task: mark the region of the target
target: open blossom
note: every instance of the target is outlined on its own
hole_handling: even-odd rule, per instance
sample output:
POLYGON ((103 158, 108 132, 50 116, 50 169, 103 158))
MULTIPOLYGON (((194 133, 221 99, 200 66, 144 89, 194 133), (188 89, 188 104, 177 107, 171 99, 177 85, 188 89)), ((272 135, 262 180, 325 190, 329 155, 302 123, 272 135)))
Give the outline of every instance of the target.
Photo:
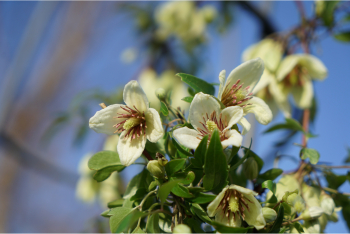
POLYGON ((279 86, 282 91, 283 95, 279 97, 286 100, 290 92, 294 99, 296 106, 302 109, 306 109, 311 107, 312 103, 313 95, 313 87, 312 80, 324 80, 327 75, 327 69, 324 65, 319 59, 314 56, 307 54, 295 54, 287 56, 283 59, 276 73, 277 81, 279 82, 279 86))
POLYGON ((136 159, 140 157, 145 147, 146 139, 152 142, 157 142, 164 134, 164 129, 163 129, 159 114, 155 109, 149 107, 149 102, 144 92, 137 81, 131 81, 124 87, 123 98, 126 105, 118 104, 111 105, 97 112, 89 121, 89 127, 99 133, 104 133, 110 135, 121 133, 117 148, 121 163, 126 166, 131 165, 136 159))
MULTIPOLYGON (((224 70, 219 74, 220 86, 218 95, 218 99, 227 107, 238 106, 243 108, 243 114, 253 113, 258 122, 265 125, 269 123, 272 119, 272 113, 270 109, 265 102, 261 99, 257 97, 253 96, 252 91, 256 85, 259 81, 262 74, 264 70, 264 66, 263 61, 259 58, 250 60, 233 69, 227 78, 225 83, 226 75, 226 71, 224 70)), ((248 121, 243 117, 238 123, 244 127, 242 133, 245 134, 250 129, 250 125, 248 121)))
POLYGON ((230 145, 238 147, 242 144, 242 137, 237 130, 231 130, 231 127, 237 123, 243 117, 243 111, 241 107, 237 106, 225 108, 225 109, 221 111, 219 103, 211 96, 200 92, 196 94, 191 104, 189 114, 190 121, 194 129, 184 127, 176 129, 173 133, 174 138, 181 144, 186 147, 192 149, 196 149, 202 139, 205 135, 209 135, 209 140, 212 134, 215 129, 218 129, 220 136, 222 146, 225 148, 230 145))
POLYGON ((211 203, 207 206, 207 212, 210 217, 215 217, 215 221, 223 224, 227 226, 240 227, 242 223, 242 219, 250 225, 254 226, 257 230, 264 228, 266 224, 263 214, 262 208, 259 202, 255 197, 257 193, 249 189, 236 185, 231 185, 225 187, 211 203))

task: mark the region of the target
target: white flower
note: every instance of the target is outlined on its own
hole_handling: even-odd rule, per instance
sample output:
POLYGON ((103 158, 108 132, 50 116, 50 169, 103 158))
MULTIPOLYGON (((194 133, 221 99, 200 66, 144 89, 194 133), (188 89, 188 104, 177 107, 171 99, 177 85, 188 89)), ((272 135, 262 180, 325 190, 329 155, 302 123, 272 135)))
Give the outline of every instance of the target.
POLYGON ((164 129, 163 129, 159 114, 155 109, 149 107, 148 99, 137 81, 131 81, 124 87, 123 98, 126 105, 117 104, 111 105, 97 112, 89 121, 90 128, 99 133, 104 133, 110 135, 121 133, 117 148, 121 163, 126 166, 131 165, 136 159, 140 157, 145 147, 146 139, 152 142, 157 142, 164 134, 164 129))
POLYGON ((233 107, 228 107, 221 111, 219 103, 211 96, 200 92, 196 94, 191 104, 189 112, 189 118, 194 129, 190 129, 186 127, 179 128, 174 131, 173 135, 179 143, 188 148, 192 149, 196 149, 204 135, 209 135, 209 140, 215 128, 219 130, 220 137, 223 148, 232 145, 239 147, 242 142, 242 136, 235 130, 231 130, 231 127, 237 123, 242 118, 243 114, 242 108, 237 106, 233 107))
POLYGON ((262 208, 258 200, 254 196, 258 195, 257 193, 249 189, 247 189, 237 185, 229 185, 231 186, 226 186, 208 206, 207 208, 207 212, 210 217, 215 217, 215 221, 219 222, 225 225, 235 227, 240 227, 242 222, 241 218, 242 219, 259 230, 265 227, 266 223, 263 215, 262 208))
POLYGON ((150 69, 144 69, 139 76, 138 81, 145 91, 151 107, 157 110, 161 109, 160 108, 160 102, 156 95, 156 90, 159 88, 163 88, 167 92, 171 91, 171 95, 170 99, 172 100, 171 106, 175 107, 175 108, 179 107, 183 110, 188 109, 189 104, 181 99, 189 95, 187 89, 187 88, 183 82, 175 76, 175 72, 171 70, 167 70, 162 73, 158 76, 154 70, 150 69))
MULTIPOLYGON (((220 86, 218 95, 218 99, 227 107, 234 106, 238 106, 242 107, 245 115, 249 113, 253 113, 258 122, 265 125, 269 123, 272 119, 272 113, 270 109, 264 101, 260 98, 252 96, 253 95, 252 91, 258 82, 264 70, 264 66, 263 61, 259 58, 250 60, 242 64, 233 70, 231 71, 225 83, 226 71, 224 70, 219 74, 220 86)), ((250 130, 250 125, 248 121, 243 117, 238 123, 243 126, 243 134, 250 130)))
POLYGON ((282 84, 284 97, 285 99, 290 92, 293 96, 296 106, 302 109, 306 109, 310 108, 312 104, 313 94, 313 87, 312 80, 324 80, 327 75, 327 69, 324 65, 319 59, 314 56, 307 54, 295 54, 287 56, 283 59, 276 73, 277 80, 282 84))

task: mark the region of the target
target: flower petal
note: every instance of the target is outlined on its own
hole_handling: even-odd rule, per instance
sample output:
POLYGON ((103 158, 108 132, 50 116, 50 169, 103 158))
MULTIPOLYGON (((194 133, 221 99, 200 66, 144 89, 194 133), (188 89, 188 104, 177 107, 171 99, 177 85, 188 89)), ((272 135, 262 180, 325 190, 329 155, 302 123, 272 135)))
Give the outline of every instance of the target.
MULTIPOLYGON (((290 118, 291 114, 291 108, 288 99, 288 95, 289 93, 284 90, 276 81, 277 80, 273 80, 268 87, 268 89, 273 98, 272 98, 279 109, 281 110, 285 117, 290 118)), ((269 106, 272 111, 272 109, 270 103, 267 103, 269 106)), ((273 116, 275 116, 275 113, 273 113, 273 116)), ((273 102, 272 100, 271 104, 273 102)))
POLYGON ((116 117, 118 113, 124 113, 122 114, 128 113, 121 108, 125 105, 118 104, 114 104, 114 105, 107 106, 107 107, 101 110, 96 112, 94 116, 90 118, 89 123, 89 127, 98 133, 102 133, 110 135, 114 135, 116 130, 116 128, 112 127, 116 124, 126 119, 117 118, 113 118, 116 117))
POLYGON ((148 140, 155 143, 156 142, 161 138, 162 138, 164 134, 164 130, 162 126, 162 124, 159 113, 154 109, 153 108, 149 108, 147 112, 145 113, 146 123, 147 128, 146 131, 146 135, 148 140))
POLYGON ((137 81, 133 80, 132 80, 124 87, 123 98, 126 105, 130 107, 134 107, 135 106, 138 110, 142 112, 144 111, 146 112, 148 110, 149 104, 147 97, 143 90, 137 81))
POLYGON ((232 106, 226 108, 221 112, 222 116, 222 120, 227 124, 227 126, 224 130, 229 129, 239 121, 243 116, 243 108, 242 108, 239 106, 232 106))
POLYGON ((263 216, 262 209, 262 208, 258 200, 251 194, 245 194, 244 196, 252 202, 254 203, 250 203, 248 200, 247 203, 249 207, 249 212, 247 208, 243 211, 245 215, 245 220, 248 224, 253 226, 258 230, 259 230, 265 227, 266 223, 266 222, 263 216))
POLYGON ((200 92, 196 94, 191 104, 189 114, 190 121, 192 125, 195 129, 202 128, 203 128, 202 124, 199 122, 204 122, 203 118, 204 116, 212 114, 215 110, 217 117, 218 117, 221 110, 220 108, 220 104, 211 96, 207 94, 204 94, 200 92))
POLYGON ((127 132, 128 131, 123 131, 120 137, 118 144, 117 149, 120 159, 122 165, 127 166, 131 165, 134 162, 141 156, 146 144, 146 136, 143 135, 139 137, 132 140, 131 141, 130 137, 126 138, 125 136, 127 132))
POLYGON ((252 104, 245 107, 244 108, 244 114, 251 113, 253 113, 258 122, 265 125, 271 122, 273 116, 271 111, 267 104, 261 99, 257 97, 254 97, 247 102, 250 104, 252 104))
POLYGON ((256 196, 259 194, 254 191, 243 187, 240 187, 242 186, 232 184, 232 185, 227 186, 230 188, 228 189, 233 189, 238 191, 246 195, 251 195, 256 196))
POLYGON ((233 145, 231 146, 239 147, 241 146, 243 138, 241 134, 236 130, 230 130, 225 133, 226 138, 227 137, 229 138, 221 142, 222 145, 224 149, 227 147, 233 145))
POLYGON ((263 89, 268 85, 274 80, 275 80, 275 76, 266 69, 265 69, 263 74, 262 75, 261 79, 259 81, 255 87, 253 91, 253 94, 255 94, 259 91, 263 89))
POLYGON ((229 217, 227 217, 225 211, 221 209, 215 216, 215 221, 216 221, 226 226, 235 227, 240 227, 242 222, 240 215, 236 214, 234 218, 232 213, 231 212, 229 217))
POLYGON ((181 145, 191 149, 196 149, 198 146, 201 140, 196 137, 200 137, 201 138, 199 134, 196 130, 192 129, 190 129, 187 127, 183 127, 175 130, 174 129, 173 136, 181 145))
POLYGON ((250 130, 251 126, 251 125, 246 118, 242 117, 238 123, 242 126, 242 133, 240 134, 244 135, 250 130))
POLYGON ((222 70, 219 75, 219 81, 220 83, 218 95, 218 99, 221 100, 221 97, 224 90, 226 75, 226 70, 222 70))
POLYGON ((284 58, 281 63, 276 72, 276 77, 278 81, 282 81, 293 69, 298 63, 300 58, 299 56, 294 54, 295 55, 289 55, 284 58))
POLYGON ((307 79, 305 79, 303 86, 292 87, 291 90, 296 106, 297 106, 302 109, 306 109, 310 108, 312 104, 313 94, 313 85, 311 80, 307 79))
POLYGON ((259 82, 260 78, 263 73, 264 69, 264 65, 263 61, 259 58, 256 58, 243 63, 231 71, 231 72, 228 77, 225 85, 225 89, 229 88, 233 85, 239 80, 241 80, 242 81, 238 84, 242 84, 242 87, 245 88, 249 86, 248 92, 250 92, 254 89, 255 85, 259 82))
POLYGON ((308 73, 311 77, 315 79, 322 80, 326 77, 328 73, 327 69, 321 60, 314 56, 309 54, 301 54, 299 63, 304 67, 305 67, 308 73))
POLYGON ((226 186, 215 198, 207 207, 207 212, 209 217, 214 217, 217 213, 220 210, 216 208, 219 206, 219 205, 224 196, 226 191, 228 188, 228 186, 226 186))

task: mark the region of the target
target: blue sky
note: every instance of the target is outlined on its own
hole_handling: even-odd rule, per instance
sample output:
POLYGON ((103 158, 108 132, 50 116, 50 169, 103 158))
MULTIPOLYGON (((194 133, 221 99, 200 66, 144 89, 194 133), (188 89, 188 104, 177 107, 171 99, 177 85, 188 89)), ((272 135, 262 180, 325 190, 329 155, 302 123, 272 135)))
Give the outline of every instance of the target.
MULTIPOLYGON (((140 55, 133 64, 123 64, 120 59, 121 53, 127 48, 135 46, 139 48, 140 40, 132 29, 132 22, 124 16, 116 14, 110 7, 102 18, 93 25, 93 33, 89 35, 89 45, 85 53, 80 56, 71 71, 67 75, 69 82, 64 88, 64 92, 58 94, 47 115, 43 117, 43 126, 31 137, 39 139, 44 130, 56 113, 67 109, 72 98, 81 91, 92 88, 99 88, 107 92, 112 92, 119 86, 125 85, 130 79, 134 79, 137 73, 143 65, 146 59, 144 55, 140 55)), ((349 108, 350 94, 348 90, 350 86, 350 68, 349 63, 350 45, 338 42, 331 38, 326 38, 316 46, 312 48, 312 52, 323 61, 329 71, 329 77, 324 82, 315 82, 315 91, 319 104, 319 112, 312 132, 320 136, 309 141, 309 147, 317 149, 320 153, 322 162, 327 162, 333 165, 341 165, 346 154, 346 146, 350 146, 350 113, 349 108)), ((98 216, 101 210, 97 205, 86 206, 75 199, 74 190, 54 183, 28 170, 23 170, 17 180, 13 204, 13 209, 9 215, 11 222, 9 231, 26 232, 40 232, 46 229, 40 229, 41 219, 54 225, 55 222, 47 217, 48 207, 52 206, 52 198, 56 203, 55 223, 62 221, 67 226, 71 225, 72 231, 79 232, 86 222, 92 218, 98 216), (30 214, 33 209, 37 211, 35 215, 30 214), (75 216, 76 220, 69 218, 71 214, 75 216)), ((197 75, 211 82, 217 82, 218 73, 225 68, 228 72, 240 64, 241 55, 244 49, 259 39, 259 26, 255 20, 244 11, 238 8, 235 17, 236 21, 227 34, 219 36, 209 32, 209 44, 204 56, 206 63, 202 70, 197 75)), ((6 2, 1 4, 0 10, 1 28, 3 33, 0 37, 2 59, 4 63, 0 65, 2 75, 6 72, 6 67, 16 50, 22 34, 36 3, 30 2, 6 2)), ((54 139, 53 143, 45 151, 57 155, 51 160, 70 171, 76 171, 79 160, 85 153, 97 151, 100 147, 103 140, 102 136, 91 131, 88 136, 86 142, 79 148, 74 148, 71 144, 74 134, 72 130, 73 126, 62 130, 54 139)), ((62 21, 67 7, 67 3, 60 3, 40 46, 33 57, 28 70, 28 74, 37 68, 45 65, 45 59, 51 55, 42 52, 50 48, 51 42, 59 34, 55 30, 58 24, 62 21)), ((294 2, 272 2, 271 19, 278 30, 288 30, 299 22, 297 10, 294 2)), ((281 134, 277 133, 261 135, 267 126, 258 126, 253 148, 259 155, 264 156, 269 152, 272 145, 281 134)), ((36 90, 35 82, 30 82, 27 74, 23 79, 17 90, 19 98, 25 99, 25 93, 30 94, 36 90)), ((337 224, 331 223, 327 226, 326 232, 348 232, 346 225, 342 219, 337 224)), ((127 179, 138 172, 138 166, 132 166, 123 172, 127 179)), ((293 169, 297 166, 287 161, 281 161, 279 165, 282 169, 289 170, 293 169)), ((284 153, 298 157, 299 148, 291 145, 284 153)), ((313 2, 304 2, 307 12, 311 11, 313 2)), ((349 182, 341 187, 341 190, 349 192, 349 182)), ((271 124, 283 121, 283 117, 279 115, 271 124)), ((294 137, 293 142, 301 143, 301 135, 294 137)), ((338 170, 339 174, 346 174, 346 170, 338 170)), ((273 164, 267 164, 264 169, 269 169, 273 164)), ((105 3, 104 7, 108 8, 112 3, 105 3)), ((100 109, 97 104, 93 111, 100 109)))

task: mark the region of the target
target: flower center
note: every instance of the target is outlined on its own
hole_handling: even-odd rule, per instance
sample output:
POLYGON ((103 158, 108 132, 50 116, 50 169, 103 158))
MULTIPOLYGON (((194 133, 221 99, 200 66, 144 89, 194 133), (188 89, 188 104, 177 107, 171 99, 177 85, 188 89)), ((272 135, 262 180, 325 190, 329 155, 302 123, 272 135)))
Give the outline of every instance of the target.
POLYGON ((239 210, 239 206, 238 199, 237 197, 231 196, 229 202, 229 209, 233 212, 235 212, 239 210))
POLYGON ((126 130, 128 130, 140 124, 141 120, 142 119, 136 118, 131 118, 129 119, 124 123, 123 128, 126 130))
POLYGON ((121 106, 121 108, 126 112, 122 113, 119 113, 113 118, 122 119, 121 121, 113 126, 117 130, 113 133, 120 133, 124 131, 127 131, 125 135, 126 138, 130 137, 130 140, 132 140, 146 134, 146 128, 147 128, 145 115, 144 112, 140 112, 134 105, 134 109, 127 106, 121 106))
POLYGON ((249 93, 249 90, 250 86, 243 88, 244 83, 240 84, 240 80, 236 80, 238 81, 230 87, 230 84, 227 84, 224 89, 224 91, 221 98, 221 102, 227 107, 232 106, 239 106, 244 107, 248 105, 250 105, 250 104, 246 102, 249 101, 252 97, 253 93, 249 93))
MULTIPOLYGON (((221 113, 217 118, 217 115, 215 111, 213 111, 210 115, 206 114, 207 115, 203 116, 203 122, 200 122, 203 127, 204 128, 199 128, 198 126, 197 130, 200 134, 202 137, 206 135, 209 135, 208 141, 210 141, 212 134, 215 129, 218 129, 220 134, 220 138, 222 142, 224 140, 228 137, 225 137, 226 130, 225 132, 224 130, 228 123, 227 118, 223 119, 221 113)), ((200 136, 199 138, 198 136, 197 138, 201 140, 200 136)))
POLYGON ((206 126, 210 133, 211 133, 216 129, 218 128, 216 123, 214 121, 208 120, 206 122, 206 126))
POLYGON ((282 82, 286 87, 303 86, 304 84, 304 77, 308 75, 308 74, 307 70, 299 65, 296 65, 286 77, 282 82))

